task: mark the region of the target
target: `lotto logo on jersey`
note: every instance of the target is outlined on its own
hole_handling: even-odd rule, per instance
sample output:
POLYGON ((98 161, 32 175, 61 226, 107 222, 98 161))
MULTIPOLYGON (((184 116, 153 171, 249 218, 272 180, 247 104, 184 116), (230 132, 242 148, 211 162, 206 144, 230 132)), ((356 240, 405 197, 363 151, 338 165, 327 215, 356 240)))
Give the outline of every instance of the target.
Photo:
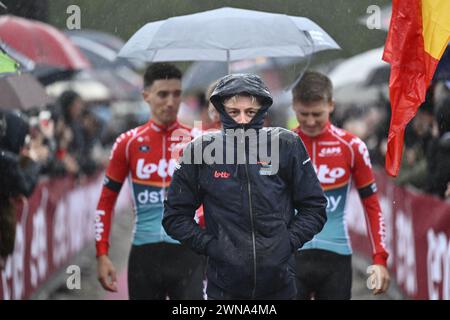
POLYGON ((356 144, 358 148, 359 153, 361 154, 366 165, 370 168, 372 167, 371 165, 369 152, 365 144, 361 139, 357 138, 353 138, 350 143, 351 145, 356 144))
POLYGON ((316 168, 316 172, 320 183, 328 184, 335 183, 337 179, 338 179, 344 176, 346 172, 345 169, 338 167, 334 168, 330 168, 325 164, 324 164, 317 167, 316 168))
POLYGON ((136 176, 140 179, 149 179, 153 173, 157 173, 159 177, 164 178, 168 176, 172 177, 176 164, 176 159, 170 159, 168 163, 166 159, 160 159, 159 164, 150 163, 146 164, 144 159, 138 159, 136 167, 136 176))
POLYGON ((320 157, 324 157, 337 156, 341 154, 342 152, 341 147, 326 147, 321 149, 318 155, 320 157))
POLYGON ((95 237, 96 241, 101 241, 103 232, 104 232, 104 224, 101 217, 105 215, 105 211, 103 210, 97 210, 95 216, 95 237))

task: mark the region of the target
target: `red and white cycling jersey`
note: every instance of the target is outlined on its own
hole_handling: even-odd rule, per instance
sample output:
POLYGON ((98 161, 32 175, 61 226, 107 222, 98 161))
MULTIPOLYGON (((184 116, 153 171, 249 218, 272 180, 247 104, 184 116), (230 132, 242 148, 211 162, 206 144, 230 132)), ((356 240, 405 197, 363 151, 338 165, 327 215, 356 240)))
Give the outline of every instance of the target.
POLYGON ((310 156, 323 189, 328 200, 327 213, 327 221, 322 231, 309 242, 304 245, 302 249, 318 248, 335 252, 341 254, 352 254, 345 218, 345 207, 350 188, 353 181, 363 203, 370 241, 373 249, 373 260, 375 264, 386 265, 388 254, 385 248, 384 239, 385 226, 378 199, 368 150, 364 142, 356 136, 344 130, 338 128, 328 123, 322 133, 315 137, 309 137, 298 128, 293 129, 302 139, 310 156))
POLYGON ((163 202, 165 198, 166 190, 170 183, 176 164, 176 155, 185 144, 191 140, 191 129, 176 122, 167 127, 161 127, 151 120, 147 123, 122 134, 117 138, 112 150, 109 164, 106 171, 105 179, 97 209, 95 226, 96 232, 96 242, 97 256, 108 253, 112 215, 113 209, 124 180, 128 178, 132 190, 136 217, 134 231, 133 245, 162 242, 180 243, 167 235, 161 223, 164 209, 163 202))

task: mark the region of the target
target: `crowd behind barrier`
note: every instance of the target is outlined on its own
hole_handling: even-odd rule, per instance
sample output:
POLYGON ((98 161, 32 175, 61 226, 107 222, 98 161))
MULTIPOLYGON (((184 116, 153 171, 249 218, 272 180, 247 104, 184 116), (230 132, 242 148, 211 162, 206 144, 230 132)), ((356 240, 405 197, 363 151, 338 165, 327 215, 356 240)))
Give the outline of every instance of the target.
MULTIPOLYGON (((404 139, 405 143, 400 171, 395 181, 398 185, 407 186, 412 186, 425 192, 444 198, 450 197, 450 81, 444 82, 435 82, 429 87, 425 101, 419 108, 417 113, 406 128, 404 139)), ((390 105, 388 100, 380 96, 379 102, 363 105, 352 105, 337 103, 332 117, 335 124, 355 134, 366 142, 373 164, 384 166, 387 144, 387 134, 390 122, 390 105)))
MULTIPOLYGON (((414 188, 398 186, 382 169, 375 171, 380 201, 386 224, 386 246, 390 254, 388 264, 393 280, 398 285, 406 299, 450 299, 450 202, 442 200, 438 197, 423 193, 414 188)), ((354 252, 364 256, 369 259, 371 255, 370 243, 366 241, 366 226, 362 206, 356 191, 352 190, 350 194, 347 210, 347 222, 354 252)))
MULTIPOLYGON (((73 177, 64 177, 49 179, 40 182, 33 193, 29 198, 21 198, 17 200, 17 218, 15 246, 13 254, 7 257, 4 270, 0 272, 0 299, 28 299, 58 272, 65 272, 71 261, 78 253, 88 246, 94 246, 94 229, 95 209, 102 184, 103 174, 97 173, 79 185, 73 177)), ((116 212, 121 212, 128 208, 131 215, 131 204, 127 185, 118 200, 116 212)))

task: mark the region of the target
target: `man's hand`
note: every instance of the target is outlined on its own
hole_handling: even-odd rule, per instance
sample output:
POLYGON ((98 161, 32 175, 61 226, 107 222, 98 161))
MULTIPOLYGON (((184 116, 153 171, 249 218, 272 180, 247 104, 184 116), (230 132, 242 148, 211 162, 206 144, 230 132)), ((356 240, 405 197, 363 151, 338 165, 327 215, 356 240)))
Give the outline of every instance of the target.
POLYGON ((98 279, 102 286, 105 290, 113 292, 117 292, 117 284, 116 271, 111 261, 107 255, 102 255, 97 258, 97 271, 98 279))
POLYGON ((371 274, 367 280, 367 286, 369 289, 373 289, 373 294, 376 295, 386 292, 389 286, 390 281, 390 277, 387 268, 382 265, 376 264, 377 265, 372 265, 368 267, 366 273, 371 274))

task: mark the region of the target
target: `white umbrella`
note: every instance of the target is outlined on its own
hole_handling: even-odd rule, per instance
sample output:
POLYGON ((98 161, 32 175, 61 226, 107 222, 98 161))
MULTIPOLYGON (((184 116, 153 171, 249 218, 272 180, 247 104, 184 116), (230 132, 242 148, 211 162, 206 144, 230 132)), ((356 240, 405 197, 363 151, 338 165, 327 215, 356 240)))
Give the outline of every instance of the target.
POLYGON ((332 70, 329 75, 334 87, 336 88, 350 84, 362 84, 367 83, 371 74, 378 69, 389 67, 389 64, 382 60, 382 56, 384 47, 380 47, 359 54, 349 58, 341 63, 332 70))
POLYGON ((333 84, 334 90, 334 99, 339 106, 335 111, 335 116, 339 117, 345 113, 346 107, 353 106, 357 106, 362 109, 376 105, 389 99, 388 91, 389 73, 389 64, 385 62, 381 59, 384 47, 372 49, 349 58, 339 64, 328 74, 333 84))
POLYGON ((60 81, 53 83, 46 87, 46 91, 48 95, 56 98, 61 95, 64 91, 68 90, 72 90, 78 93, 82 98, 84 100, 89 102, 94 101, 103 101, 111 99, 111 92, 105 85, 98 81, 94 80, 76 80, 74 81, 60 81))
POLYGON ((340 48, 337 44, 325 31, 312 21, 306 18, 249 10, 230 8, 224 8, 171 18, 146 24, 133 35, 119 52, 119 57, 133 58, 149 62, 166 61, 227 61, 227 62, 264 56, 269 57, 303 57, 319 51, 340 48))

